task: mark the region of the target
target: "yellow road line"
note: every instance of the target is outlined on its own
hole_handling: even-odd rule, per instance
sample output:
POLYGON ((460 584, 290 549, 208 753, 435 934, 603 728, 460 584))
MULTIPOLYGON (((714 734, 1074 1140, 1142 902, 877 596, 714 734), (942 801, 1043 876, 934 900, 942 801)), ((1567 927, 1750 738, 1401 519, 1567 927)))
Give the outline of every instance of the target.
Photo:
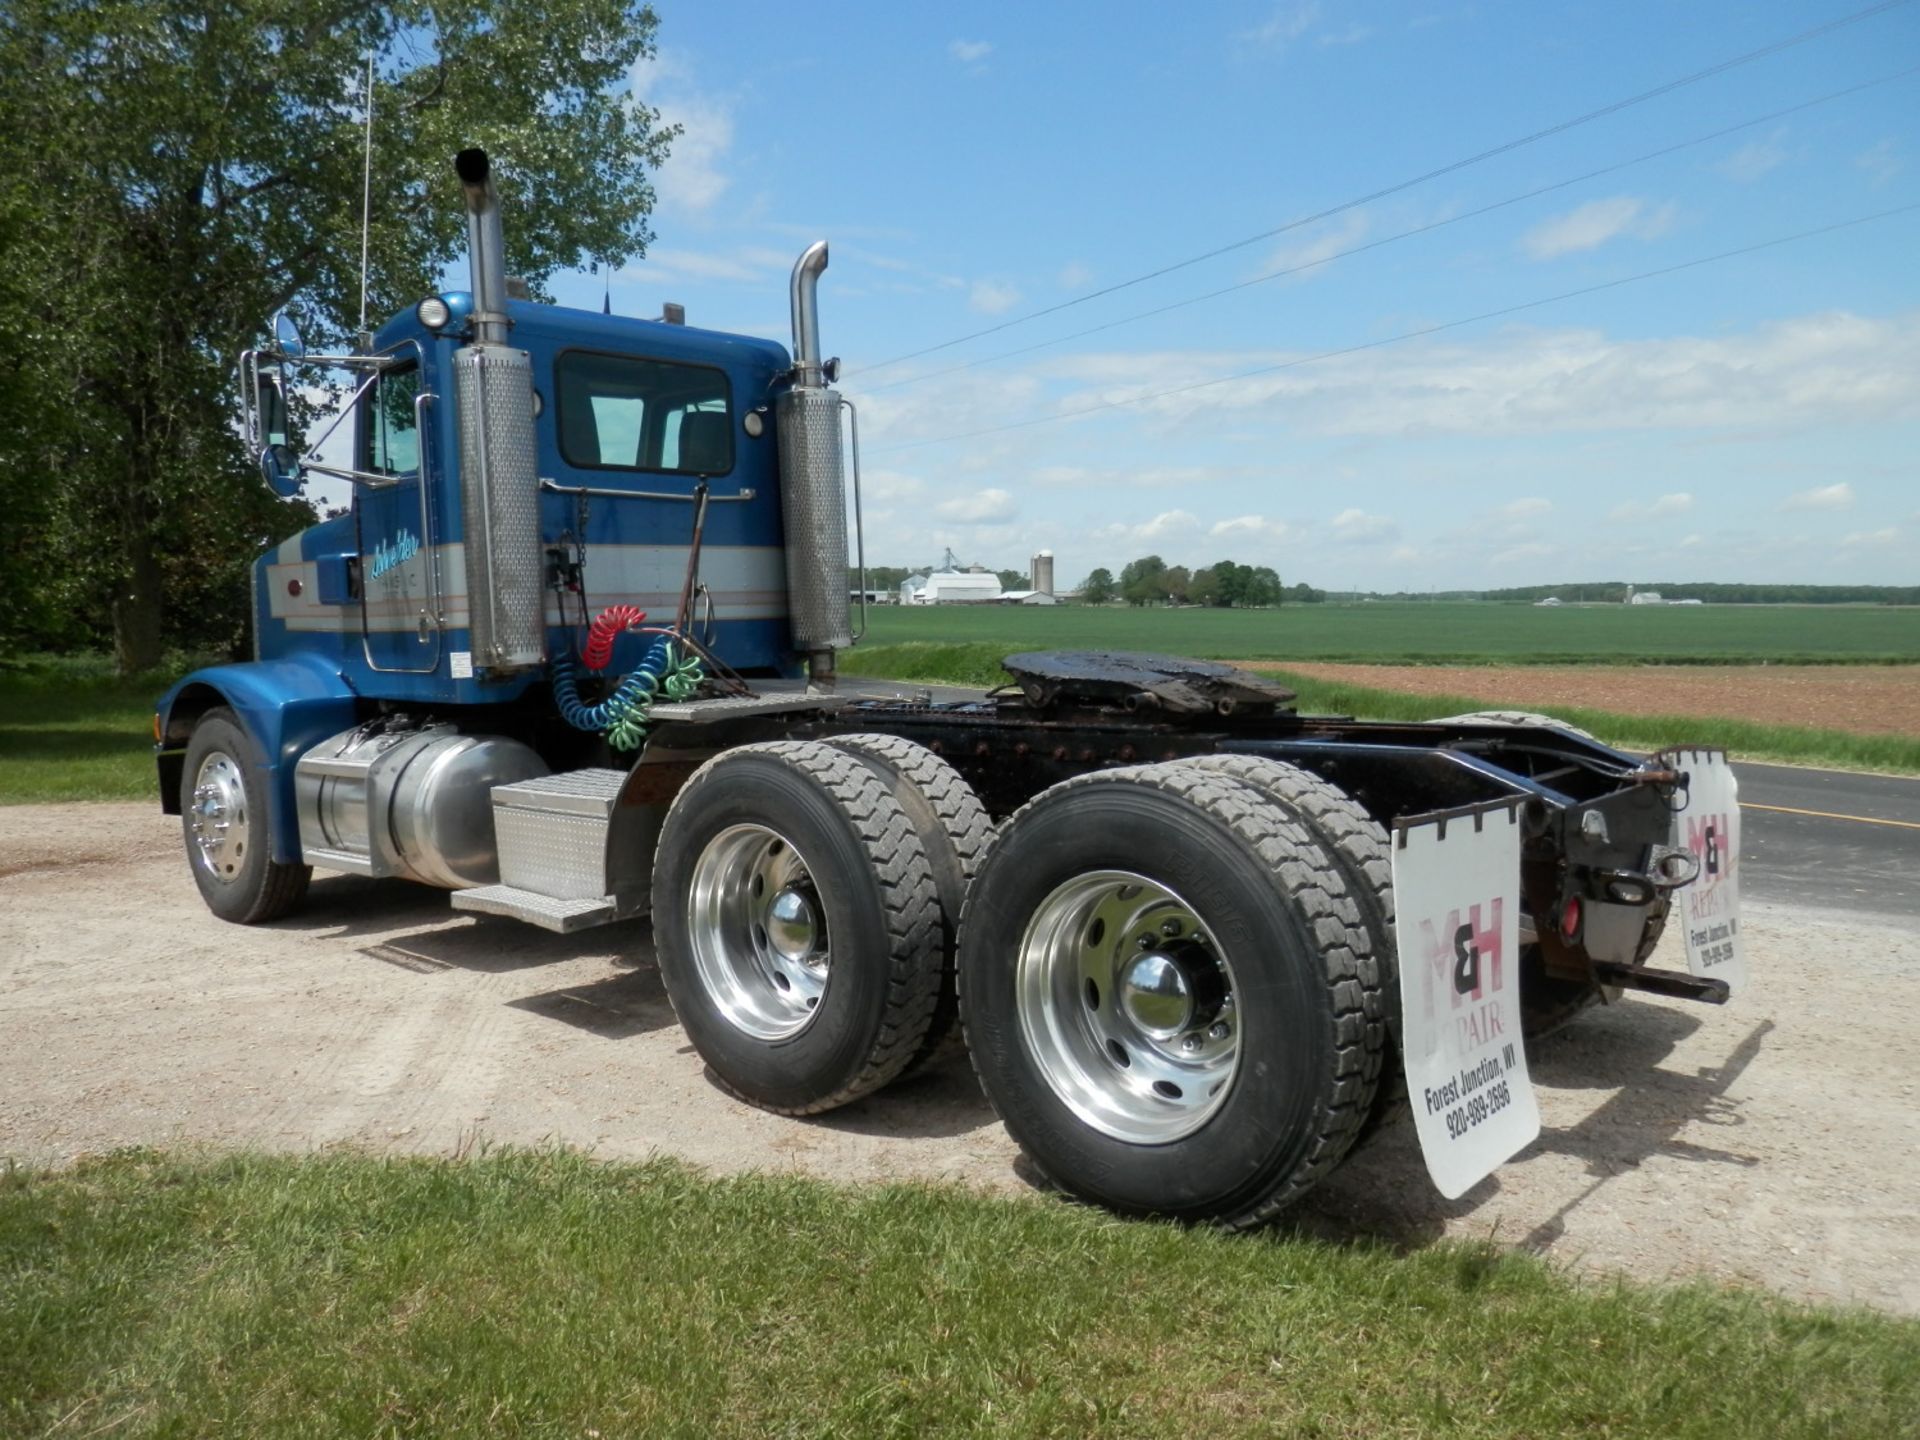
POLYGON ((1741 805, 1742 810, 1755 810, 1831 819, 1914 830, 1920 830, 1920 823, 1853 815, 1791 807, 1757 804, 1749 802, 1741 805))

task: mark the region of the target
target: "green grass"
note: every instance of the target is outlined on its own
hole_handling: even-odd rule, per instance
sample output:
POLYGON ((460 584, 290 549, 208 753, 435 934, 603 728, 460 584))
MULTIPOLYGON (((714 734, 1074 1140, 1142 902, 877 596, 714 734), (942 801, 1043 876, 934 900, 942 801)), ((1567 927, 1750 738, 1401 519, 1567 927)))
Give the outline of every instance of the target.
POLYGON ((154 703, 176 677, 202 662, 186 659, 153 674, 126 679, 115 676, 106 657, 36 657, 0 661, 0 804, 61 801, 151 798, 157 795, 152 736, 154 703))
POLYGON ((1071 1206, 913 1186, 853 1190, 789 1178, 702 1179, 677 1164, 603 1165, 559 1151, 443 1161, 352 1157, 194 1159, 131 1151, 62 1171, 0 1174, 0 1429, 12 1435, 353 1436, 1273 1435, 1359 1436, 1625 1434, 1770 1437, 1911 1434, 1920 1408, 1920 1324, 1864 1312, 1804 1308, 1744 1291, 1575 1281, 1537 1261, 1480 1246, 1436 1245, 1408 1255, 1281 1234, 1238 1237, 1113 1219, 1071 1206))
POLYGON ((906 642, 993 643, 1007 653, 1024 649, 1130 649, 1235 659, 1308 660, 1426 663, 1920 663, 1920 609, 1855 606, 1536 607, 1531 605, 1460 602, 1287 605, 1271 611, 1134 609, 1127 607, 880 606, 870 610, 870 642, 877 646, 906 642))
MULTIPOLYGON (((1761 724, 1713 717, 1623 715, 1580 707, 1552 706, 1544 710, 1625 749, 1651 750, 1670 745, 1718 746, 1741 758, 1905 774, 1920 774, 1920 737, 1880 735, 1866 736, 1811 728, 1761 724)), ((921 683, 990 688, 1009 679, 999 664, 1008 647, 997 643, 940 644, 909 642, 900 644, 857 648, 842 658, 840 667, 849 674, 921 683)), ((1269 673, 1298 693, 1298 708, 1304 713, 1353 715, 1371 719, 1416 721, 1504 707, 1467 696, 1418 696, 1316 679, 1283 670, 1269 673)))

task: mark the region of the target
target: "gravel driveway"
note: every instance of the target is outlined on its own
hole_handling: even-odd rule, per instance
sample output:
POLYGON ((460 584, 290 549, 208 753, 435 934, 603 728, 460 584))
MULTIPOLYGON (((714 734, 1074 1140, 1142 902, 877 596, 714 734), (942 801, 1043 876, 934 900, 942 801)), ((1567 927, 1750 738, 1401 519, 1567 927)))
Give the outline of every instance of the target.
MULTIPOLYGON (((810 1122, 769 1117, 727 1098, 706 1079, 664 999, 644 922, 563 937, 449 909, 444 894, 394 882, 322 875, 300 917, 261 929, 229 927, 205 913, 180 856, 177 824, 143 804, 0 807, 0 1154, 52 1163, 129 1144, 195 1143, 302 1151, 341 1143, 376 1151, 444 1153, 490 1144, 567 1143, 613 1158, 667 1152, 719 1170, 769 1166, 849 1181, 931 1177, 1022 1193, 1024 1169, 962 1062, 810 1122)), ((1887 919, 1749 904, 1753 991, 1725 1009, 1632 999, 1584 1018, 1532 1057, 1546 1129, 1535 1146, 1458 1202, 1443 1201, 1426 1181, 1409 1123, 1389 1127, 1295 1213, 1310 1233, 1415 1244, 1441 1235, 1491 1237, 1579 1266, 1655 1279, 1691 1273, 1754 1282, 1797 1297, 1853 1301, 1920 1315, 1920 1093, 1913 1028, 1920 1011, 1920 941, 1887 919)))

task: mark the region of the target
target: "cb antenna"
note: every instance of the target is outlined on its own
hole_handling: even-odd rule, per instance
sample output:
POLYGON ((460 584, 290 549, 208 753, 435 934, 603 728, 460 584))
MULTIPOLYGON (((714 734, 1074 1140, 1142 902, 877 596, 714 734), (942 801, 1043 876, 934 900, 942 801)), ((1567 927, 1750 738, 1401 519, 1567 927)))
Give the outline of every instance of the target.
POLYGON ((363 197, 360 312, 358 329, 364 345, 371 343, 367 328, 368 279, 369 260, 371 151, 374 111, 375 49, 370 46, 368 55, 364 105, 365 129, 363 168, 363 197))

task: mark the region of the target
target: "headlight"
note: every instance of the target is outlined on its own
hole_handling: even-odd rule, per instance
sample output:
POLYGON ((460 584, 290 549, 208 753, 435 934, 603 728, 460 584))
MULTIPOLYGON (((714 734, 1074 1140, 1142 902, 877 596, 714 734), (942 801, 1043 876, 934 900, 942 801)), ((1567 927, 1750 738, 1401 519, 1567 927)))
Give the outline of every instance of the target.
POLYGON ((425 328, 437 332, 449 323, 451 316, 451 312, 446 302, 438 296, 431 296, 418 303, 416 307, 416 317, 425 328))

